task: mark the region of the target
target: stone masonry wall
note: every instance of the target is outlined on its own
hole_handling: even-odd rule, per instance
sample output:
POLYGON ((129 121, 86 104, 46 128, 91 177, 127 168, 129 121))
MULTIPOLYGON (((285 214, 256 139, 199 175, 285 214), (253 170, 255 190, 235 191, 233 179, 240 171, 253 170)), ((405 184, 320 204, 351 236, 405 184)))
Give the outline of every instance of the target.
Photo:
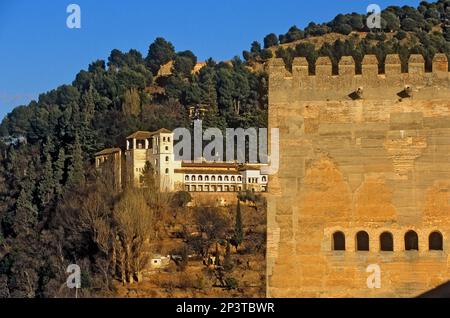
POLYGON ((269 128, 280 128, 280 166, 278 174, 271 177, 269 186, 268 213, 267 296, 272 297, 413 297, 450 280, 450 79, 446 55, 437 54, 433 62, 433 72, 426 73, 422 56, 411 55, 408 73, 401 73, 400 58, 390 54, 386 60, 385 74, 379 74, 375 56, 365 56, 361 75, 356 75, 352 57, 343 57, 339 65, 339 75, 333 76, 329 58, 318 58, 315 76, 308 75, 308 64, 304 58, 295 59, 292 74, 286 70, 282 60, 274 59, 269 64, 269 128), (377 263, 381 268, 381 289, 368 289, 366 267, 377 263), (358 231, 366 231, 370 237, 370 252, 356 252, 355 236, 358 231), (444 251, 430 251, 428 247, 429 234, 438 230, 444 237, 444 251), (380 252, 379 235, 386 231, 392 233, 394 238, 394 252, 380 252), (405 251, 404 235, 412 229, 419 235, 419 251, 405 251), (341 230, 346 236, 346 252, 332 251, 332 235, 341 230))

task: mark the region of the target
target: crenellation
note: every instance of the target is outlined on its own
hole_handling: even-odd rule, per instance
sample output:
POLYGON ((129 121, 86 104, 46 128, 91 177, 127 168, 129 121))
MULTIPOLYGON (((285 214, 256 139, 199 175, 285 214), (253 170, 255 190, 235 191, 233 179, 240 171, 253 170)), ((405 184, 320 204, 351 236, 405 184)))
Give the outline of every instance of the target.
POLYGON ((408 64, 408 73, 402 73, 401 61, 398 54, 390 54, 386 57, 384 75, 379 72, 378 58, 374 55, 368 55, 363 58, 362 65, 362 74, 356 74, 355 62, 352 56, 344 56, 338 63, 338 75, 332 75, 332 63, 329 57, 325 56, 317 59, 315 66, 315 75, 310 75, 308 61, 303 57, 294 59, 291 72, 287 71, 283 59, 272 59, 268 65, 272 88, 277 87, 273 92, 274 96, 282 97, 279 93, 279 89, 288 90, 291 97, 299 95, 302 100, 325 100, 333 98, 344 99, 373 99, 396 98, 413 98, 424 99, 436 96, 447 96, 450 82, 450 76, 448 70, 448 60, 446 54, 437 54, 433 60, 433 72, 425 72, 425 61, 422 55, 414 54, 410 56, 408 64))
POLYGON ((309 65, 305 57, 295 57, 293 61, 292 69, 293 75, 294 78, 303 79, 307 78, 309 75, 309 65))
POLYGON ((414 77, 418 76, 423 77, 423 76, 425 72, 425 61, 422 55, 418 54, 412 54, 409 59, 408 62, 408 72, 409 76, 414 78, 414 77))
POLYGON ((369 79, 373 79, 377 78, 379 73, 378 66, 378 60, 376 56, 374 55, 367 55, 363 58, 362 65, 362 76, 365 78, 369 79))
POLYGON ((316 62, 316 78, 320 79, 321 78, 326 79, 332 75, 332 63, 329 57, 325 56, 321 57, 319 57, 316 62))
POLYGON ((433 59, 432 64, 432 71, 438 79, 445 79, 449 77, 448 66, 448 59, 446 54, 436 54, 433 59))

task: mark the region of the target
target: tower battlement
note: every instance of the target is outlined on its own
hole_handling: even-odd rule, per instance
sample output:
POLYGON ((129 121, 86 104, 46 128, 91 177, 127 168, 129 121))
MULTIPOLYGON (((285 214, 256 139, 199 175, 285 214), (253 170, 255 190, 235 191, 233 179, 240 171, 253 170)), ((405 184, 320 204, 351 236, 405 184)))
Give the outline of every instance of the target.
POLYGON ((292 72, 287 72, 283 60, 275 59, 269 63, 269 128, 279 128, 279 170, 271 177, 268 190, 267 294, 275 297, 415 297, 450 280, 450 224, 448 216, 450 212, 450 81, 447 56, 438 53, 433 60, 431 72, 426 72, 424 58, 419 55, 411 55, 407 72, 403 74, 399 55, 387 55, 384 74, 380 74, 377 58, 372 55, 365 56, 362 63, 362 74, 356 74, 353 57, 343 57, 340 62, 338 75, 333 75, 331 61, 327 56, 317 59, 315 75, 309 75, 307 59, 297 58, 293 63, 292 72), (372 264, 379 264, 382 274, 380 290, 368 288, 366 268, 372 264))
POLYGON ((292 67, 292 72, 288 72, 282 59, 273 59, 268 62, 269 80, 269 96, 281 102, 283 99, 290 100, 323 100, 332 99, 336 100, 361 98, 374 99, 387 99, 398 98, 406 88, 411 90, 410 95, 415 92, 418 98, 442 97, 443 93, 448 94, 450 87, 450 74, 448 70, 448 60, 446 54, 436 54, 432 62, 432 72, 425 72, 425 61, 422 55, 411 55, 408 62, 408 73, 402 73, 400 55, 392 54, 386 56, 385 65, 385 71, 382 75, 379 71, 378 61, 375 55, 367 55, 363 58, 361 74, 356 74, 356 65, 352 56, 343 56, 338 65, 338 75, 332 75, 332 63, 329 57, 319 57, 315 64, 315 75, 309 74, 309 65, 306 58, 295 58, 292 67))

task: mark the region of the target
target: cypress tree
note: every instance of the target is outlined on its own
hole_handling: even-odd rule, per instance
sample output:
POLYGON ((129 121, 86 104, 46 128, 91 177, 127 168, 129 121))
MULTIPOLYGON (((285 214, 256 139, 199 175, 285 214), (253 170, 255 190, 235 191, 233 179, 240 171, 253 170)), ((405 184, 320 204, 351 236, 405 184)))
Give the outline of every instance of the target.
POLYGON ((71 162, 68 174, 68 186, 75 186, 84 183, 84 176, 83 155, 82 150, 80 142, 78 135, 76 135, 75 142, 72 148, 71 162))
POLYGON ((38 197, 39 207, 41 211, 46 207, 53 198, 54 190, 55 186, 53 176, 53 171, 51 150, 54 148, 50 138, 43 149, 43 157, 44 161, 43 164, 43 168, 39 182, 38 191, 38 197))
POLYGON ((57 161, 54 164, 54 178, 55 192, 57 196, 61 195, 63 191, 64 181, 65 163, 66 157, 65 153, 64 148, 60 148, 57 161))

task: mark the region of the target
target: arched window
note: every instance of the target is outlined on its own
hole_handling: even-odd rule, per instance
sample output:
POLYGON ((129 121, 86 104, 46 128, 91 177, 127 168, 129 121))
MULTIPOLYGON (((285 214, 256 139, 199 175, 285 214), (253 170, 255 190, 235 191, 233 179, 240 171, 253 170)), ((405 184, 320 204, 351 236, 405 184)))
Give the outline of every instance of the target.
POLYGON ((442 251, 443 249, 443 237, 441 233, 437 231, 434 232, 429 235, 429 250, 432 251, 442 251))
POLYGON ((194 176, 192 176, 191 179, 192 181, 196 181, 196 177, 194 176))
POLYGON ((169 160, 169 156, 166 156, 166 160, 165 158, 166 162, 169 162, 170 158, 169 160))
POLYGON ((165 170, 166 175, 170 174, 169 173, 169 169, 167 167, 165 170))
POLYGON ((357 233, 356 238, 356 243, 357 251, 368 251, 370 250, 369 245, 369 237, 368 233, 364 231, 361 231, 357 233))
POLYGON ((393 235, 389 232, 385 232, 380 235, 380 250, 383 251, 394 251, 393 235))
POLYGON ((418 251, 419 249, 419 242, 417 233, 413 231, 410 231, 405 234, 405 250, 408 251, 418 251))
POLYGON ((223 181, 223 180, 222 176, 219 176, 218 179, 219 182, 223 181))
POLYGON ((185 176, 185 181, 189 181, 190 179, 188 175, 185 176))
POLYGON ((209 181, 209 176, 205 176, 205 181, 209 181))
POLYGON ((238 178, 238 182, 241 182, 242 181, 242 177, 240 175, 238 178))
POLYGON ((346 249, 345 234, 342 232, 335 232, 333 235, 332 250, 337 251, 345 251, 346 249))
POLYGON ((262 178, 262 182, 266 182, 267 181, 267 177, 263 176, 262 178))
POLYGON ((212 176, 211 179, 211 181, 215 182, 216 181, 216 177, 214 176, 212 176))
POLYGON ((234 176, 232 176, 231 179, 232 182, 236 182, 234 181, 236 180, 234 176))
POLYGON ((224 181, 228 182, 229 181, 229 177, 227 175, 224 179, 224 181))
POLYGON ((203 177, 201 175, 198 177, 198 181, 203 181, 203 177))

